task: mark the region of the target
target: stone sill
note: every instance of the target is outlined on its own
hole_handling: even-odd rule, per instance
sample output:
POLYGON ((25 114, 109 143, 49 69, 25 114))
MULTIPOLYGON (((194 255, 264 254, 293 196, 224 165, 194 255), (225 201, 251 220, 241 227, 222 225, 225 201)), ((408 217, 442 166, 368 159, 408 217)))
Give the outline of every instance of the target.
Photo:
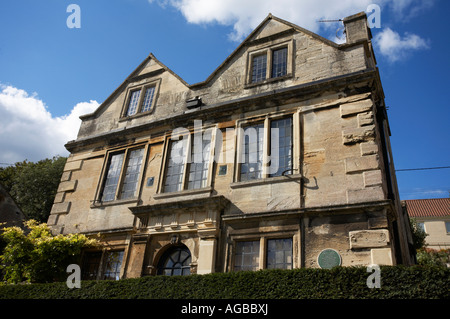
POLYGON ((293 181, 299 183, 302 178, 302 174, 291 174, 293 175, 288 175, 272 177, 263 178, 255 180, 240 182, 231 183, 230 188, 234 189, 239 188, 250 187, 276 183, 293 181))
POLYGON ((121 205, 127 204, 138 203, 140 199, 134 198, 133 199, 115 200, 104 202, 95 202, 92 204, 91 204, 90 208, 100 208, 108 206, 121 205))
POLYGON ((190 190, 185 190, 174 192, 166 193, 162 193, 153 195, 153 198, 156 200, 160 199, 164 199, 176 197, 180 197, 196 195, 201 194, 207 194, 207 196, 210 196, 212 192, 212 187, 205 187, 205 188, 190 190))
POLYGON ((262 81, 250 83, 244 85, 244 89, 248 89, 262 85, 267 84, 294 78, 292 73, 290 73, 283 76, 275 77, 266 79, 262 81))
POLYGON ((124 116, 118 119, 119 123, 122 122, 126 121, 130 121, 134 119, 146 116, 152 114, 154 110, 154 105, 149 111, 141 112, 128 116, 124 116))

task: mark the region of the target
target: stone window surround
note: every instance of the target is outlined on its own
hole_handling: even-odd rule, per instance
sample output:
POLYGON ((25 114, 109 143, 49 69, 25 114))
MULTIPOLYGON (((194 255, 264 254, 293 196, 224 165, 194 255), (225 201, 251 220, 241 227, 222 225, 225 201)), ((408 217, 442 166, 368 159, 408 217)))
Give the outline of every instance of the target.
POLYGON ((292 117, 292 171, 288 175, 294 178, 298 178, 299 168, 299 162, 300 146, 299 142, 300 136, 299 110, 295 111, 269 113, 261 116, 251 117, 242 120, 238 120, 236 124, 237 130, 236 142, 237 142, 236 148, 235 169, 233 180, 233 182, 230 186, 234 188, 238 187, 241 183, 242 187, 246 185, 250 186, 271 180, 283 181, 286 180, 285 176, 277 176, 269 177, 268 167, 267 165, 269 156, 270 144, 270 123, 272 120, 276 120, 288 117, 292 117), (240 181, 240 164, 238 160, 242 155, 244 143, 243 142, 243 127, 249 124, 257 123, 259 122, 264 122, 263 171, 262 178, 249 181, 240 181))
POLYGON ((147 160, 149 147, 151 146, 146 142, 125 146, 109 149, 106 153, 104 162, 100 176, 97 188, 95 195, 95 199, 92 201, 91 208, 114 205, 133 203, 138 201, 140 197, 140 191, 143 181, 143 177, 147 160), (144 152, 141 165, 140 174, 136 188, 137 197, 125 199, 121 199, 117 196, 119 196, 125 175, 124 174, 124 169, 127 162, 128 154, 133 150, 139 148, 144 148, 144 152), (115 199, 113 200, 104 202, 101 200, 103 187, 106 179, 106 175, 108 172, 108 165, 110 157, 114 154, 121 151, 125 152, 125 160, 123 161, 121 170, 120 177, 116 191, 115 199))
POLYGON ((247 61, 247 66, 246 83, 245 88, 249 88, 270 82, 282 80, 293 77, 294 51, 294 39, 289 39, 275 44, 272 42, 263 46, 262 48, 258 48, 248 52, 247 61), (283 48, 287 48, 287 60, 286 75, 278 77, 272 77, 272 65, 273 51, 283 48), (266 79, 262 81, 252 82, 253 57, 265 54, 267 55, 266 79))
MULTIPOLYGON (((174 192, 164 192, 164 188, 166 175, 167 165, 169 160, 170 152, 171 136, 173 132, 167 133, 164 139, 164 150, 162 162, 162 166, 160 171, 159 184, 158 182, 157 192, 153 197, 158 199, 171 197, 185 195, 199 194, 206 193, 210 196, 213 176, 214 157, 216 145, 216 134, 219 126, 215 124, 210 126, 203 126, 201 132, 203 134, 209 129, 211 129, 210 154, 208 168, 208 175, 205 187, 198 189, 187 189, 187 185, 189 176, 189 165, 184 165, 183 178, 183 185, 182 190, 174 192)), ((187 157, 192 152, 192 138, 196 132, 193 128, 189 130, 189 134, 185 134, 188 132, 180 132, 180 135, 188 135, 188 140, 187 145, 188 149, 185 156, 187 157)))
POLYGON ((158 96, 161 79, 158 79, 144 83, 136 84, 129 87, 127 89, 122 109, 121 116, 119 120, 120 121, 126 120, 146 115, 153 113, 155 108, 156 102, 158 96), (138 103, 136 113, 132 115, 128 116, 127 114, 130 100, 132 92, 137 90, 141 90, 138 103), (142 109, 146 91, 149 87, 155 87, 155 90, 153 96, 152 102, 149 110, 144 112, 141 111, 142 109))

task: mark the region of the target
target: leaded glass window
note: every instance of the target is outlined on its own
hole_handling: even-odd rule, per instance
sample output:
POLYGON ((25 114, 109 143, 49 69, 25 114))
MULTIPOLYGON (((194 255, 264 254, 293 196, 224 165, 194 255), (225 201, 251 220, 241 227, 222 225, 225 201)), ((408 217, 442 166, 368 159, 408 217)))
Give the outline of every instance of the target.
POLYGON ((103 279, 108 280, 119 280, 120 278, 120 271, 122 263, 124 251, 108 251, 105 256, 106 260, 105 269, 103 275, 103 279))
POLYGON ((166 171, 166 176, 165 181, 164 192, 170 192, 179 191, 183 189, 183 180, 184 168, 186 160, 185 158, 185 154, 183 154, 184 146, 185 141, 181 140, 176 141, 171 141, 170 146, 169 154, 169 158, 166 171))
POLYGON ((122 199, 126 199, 135 197, 138 182, 138 178, 140 174, 141 167, 144 151, 143 147, 139 149, 132 150, 129 154, 127 165, 125 171, 124 182, 123 180, 122 191, 120 197, 122 199))
POLYGON ((86 252, 83 257, 83 261, 81 269, 81 279, 84 280, 96 280, 97 278, 101 260, 102 254, 102 252, 86 252))
MULTIPOLYGON (((200 145, 192 145, 191 150, 191 161, 189 169, 188 189, 197 189, 205 187, 207 182, 209 168, 209 164, 210 148, 211 143, 210 139, 202 139, 200 145)), ((196 139, 192 139, 194 143, 196 139)))
POLYGON ((212 142, 215 134, 214 130, 209 129, 203 132, 198 132, 188 135, 184 135, 182 140, 170 140, 167 155, 164 183, 161 192, 173 192, 187 190, 206 188, 210 182, 209 176, 212 158, 212 142))
POLYGON ((162 256, 160 261, 158 265, 158 275, 165 275, 169 276, 180 275, 190 275, 190 270, 191 256, 190 252, 188 248, 184 246, 175 246, 168 249, 162 256))
POLYGON ((292 238, 285 239, 267 239, 267 269, 292 269, 292 238))
POLYGON ((126 199, 135 198, 144 154, 144 148, 137 148, 139 149, 126 150, 110 155, 108 162, 107 169, 102 191, 100 198, 102 202, 112 201, 118 199, 126 199))
POLYGON ((292 116, 272 120, 267 118, 263 123, 247 125, 241 132, 242 136, 241 141, 241 149, 239 157, 240 169, 238 179, 242 181, 254 180, 263 178, 292 174, 293 166, 293 125, 292 116), (270 137, 268 141, 264 141, 264 136, 270 137))
POLYGON ((271 77, 274 78, 283 76, 287 74, 287 48, 282 48, 280 49, 274 50, 272 54, 272 73, 271 77))
POLYGON ((143 112, 150 111, 152 106, 154 96, 155 88, 153 85, 152 87, 150 87, 146 88, 145 93, 144 99, 141 112, 143 112))
POLYGON ((263 161, 264 123, 256 124, 255 125, 247 126, 244 131, 243 152, 241 161, 242 161, 240 172, 240 180, 243 181, 257 179, 262 178, 263 166, 262 167, 263 161))
POLYGON ((134 90, 136 91, 132 91, 130 97, 127 112, 127 116, 130 116, 136 114, 139 102, 139 101, 141 90, 134 90))
POLYGON ((120 152, 122 153, 115 154, 110 157, 107 174, 103 190, 102 201, 107 202, 105 201, 110 201, 114 200, 120 177, 124 156, 125 152, 120 152))
POLYGON ((292 117, 276 120, 272 120, 270 125, 271 131, 271 171, 274 172, 268 176, 281 176, 285 171, 285 174, 291 174, 292 164, 292 151, 293 146, 292 139, 292 117))
POLYGON ((267 56, 268 55, 264 54, 262 55, 258 55, 253 57, 252 62, 252 83, 254 83, 262 81, 266 79, 267 61, 267 56))
POLYGON ((236 247, 234 265, 234 271, 258 270, 259 266, 259 247, 260 243, 258 239, 258 241, 244 241, 236 242, 236 247))

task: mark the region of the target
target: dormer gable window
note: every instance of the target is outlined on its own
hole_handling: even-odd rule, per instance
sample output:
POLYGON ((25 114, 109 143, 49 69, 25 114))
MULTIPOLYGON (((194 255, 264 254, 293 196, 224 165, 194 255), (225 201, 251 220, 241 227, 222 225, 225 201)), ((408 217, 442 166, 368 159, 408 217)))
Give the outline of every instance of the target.
POLYGON ((277 49, 272 51, 272 73, 271 77, 274 78, 283 76, 287 74, 287 47, 282 47, 284 48, 277 49))
POLYGON ((141 85, 136 85, 129 88, 126 95, 122 115, 122 117, 128 118, 129 117, 138 116, 141 114, 146 114, 151 113, 154 109, 156 103, 156 99, 157 93, 159 86, 159 81, 155 81, 141 85))
POLYGON ((292 41, 288 41, 283 43, 268 46, 249 52, 248 65, 248 72, 247 85, 251 86, 279 80, 292 76, 293 72, 292 70, 293 66, 292 48, 292 41))

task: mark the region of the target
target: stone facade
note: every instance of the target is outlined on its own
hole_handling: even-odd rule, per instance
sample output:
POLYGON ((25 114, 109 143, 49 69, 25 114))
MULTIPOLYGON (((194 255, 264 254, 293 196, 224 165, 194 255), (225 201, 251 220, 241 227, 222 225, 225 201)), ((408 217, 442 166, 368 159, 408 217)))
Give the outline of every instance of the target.
POLYGON ((389 130, 382 87, 376 64, 365 13, 360 13, 344 19, 348 42, 339 45, 270 14, 204 82, 189 85, 150 54, 94 113, 83 116, 77 139, 65 145, 70 152, 49 222, 55 233, 80 232, 95 235, 99 233, 104 244, 103 253, 97 255, 89 265, 100 270, 92 276, 99 278, 112 267, 108 252, 120 252, 115 278, 137 277, 172 271, 166 262, 170 253, 186 260, 178 262, 179 271, 201 274, 245 269, 319 267, 318 256, 325 248, 338 252, 342 266, 377 264, 410 264, 413 260, 408 220, 400 206, 389 142, 389 130), (246 167, 250 157, 241 160, 250 147, 246 129, 258 125, 258 165, 246 167), (203 160, 198 165, 188 159, 180 164, 175 161, 176 143, 179 139, 188 141, 179 156, 197 155, 195 141, 207 141, 208 148, 199 148, 203 160), (286 149, 287 169, 273 173, 271 165, 281 159, 281 144, 274 149, 274 144, 290 142, 286 149), (275 124, 285 119, 291 134, 286 138, 273 138, 275 124), (264 75, 256 80, 257 62, 264 75), (195 168, 201 178, 195 183, 195 168))

